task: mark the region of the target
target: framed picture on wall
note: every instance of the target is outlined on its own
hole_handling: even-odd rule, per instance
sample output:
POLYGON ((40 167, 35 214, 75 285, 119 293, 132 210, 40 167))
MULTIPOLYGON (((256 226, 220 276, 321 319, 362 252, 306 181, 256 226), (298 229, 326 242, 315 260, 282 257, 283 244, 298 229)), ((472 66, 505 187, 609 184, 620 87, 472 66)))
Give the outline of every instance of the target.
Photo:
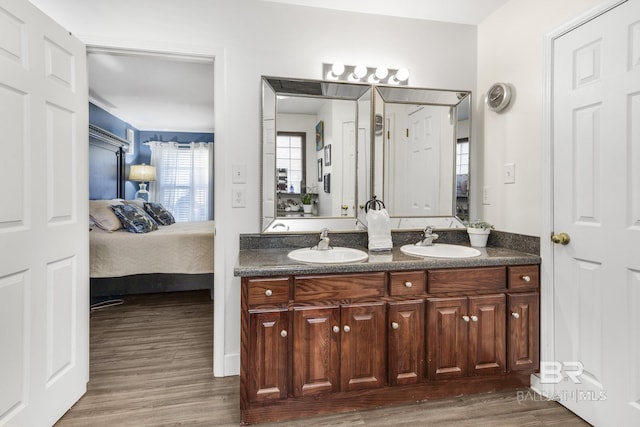
POLYGON ((326 193, 330 193, 330 173, 328 173, 324 175, 324 192, 326 193))
POLYGON ((326 166, 330 166, 331 164, 331 144, 329 144, 324 147, 324 165, 326 166))
POLYGON ((322 182, 323 180, 323 161, 322 159, 318 159, 317 178, 318 182, 322 182))
POLYGON ((319 121, 316 126, 316 150, 318 151, 322 149, 324 145, 324 128, 323 121, 319 121))

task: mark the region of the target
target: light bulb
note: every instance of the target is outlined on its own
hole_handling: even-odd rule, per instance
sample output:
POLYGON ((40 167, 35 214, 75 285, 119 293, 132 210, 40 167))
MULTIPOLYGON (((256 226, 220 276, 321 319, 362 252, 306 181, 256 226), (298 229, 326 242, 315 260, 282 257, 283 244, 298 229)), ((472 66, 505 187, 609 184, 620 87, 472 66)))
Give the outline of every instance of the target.
POLYGON ((388 73, 388 70, 386 66, 382 65, 381 65, 379 66, 378 66, 375 72, 375 77, 380 80, 381 80, 387 77, 388 73))
POLYGON ((409 77, 409 72, 407 68, 402 68, 398 69, 395 75, 395 79, 399 81, 400 82, 406 81, 409 77))
POLYGON ((353 73, 354 77, 358 79, 360 79, 364 77, 366 75, 367 71, 367 67, 363 65, 357 65, 354 70, 353 73))
POLYGON ((332 74, 336 77, 342 76, 341 75, 344 73, 345 69, 345 65, 339 62, 337 62, 332 65, 331 70, 332 74))

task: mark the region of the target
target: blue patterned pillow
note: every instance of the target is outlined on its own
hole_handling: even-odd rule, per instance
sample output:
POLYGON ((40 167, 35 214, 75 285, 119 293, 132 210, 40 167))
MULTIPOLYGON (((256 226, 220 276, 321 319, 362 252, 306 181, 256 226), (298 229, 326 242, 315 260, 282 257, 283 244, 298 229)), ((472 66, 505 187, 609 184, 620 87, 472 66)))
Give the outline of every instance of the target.
POLYGON ((150 203, 144 203, 144 208, 147 213, 160 225, 168 226, 175 223, 175 219, 173 215, 159 203, 150 203))
POLYGON ((158 229, 158 225, 150 216, 146 214, 144 210, 135 205, 124 205, 117 205, 111 206, 111 208, 119 219, 125 229, 130 232, 137 233, 145 233, 156 230, 158 229))

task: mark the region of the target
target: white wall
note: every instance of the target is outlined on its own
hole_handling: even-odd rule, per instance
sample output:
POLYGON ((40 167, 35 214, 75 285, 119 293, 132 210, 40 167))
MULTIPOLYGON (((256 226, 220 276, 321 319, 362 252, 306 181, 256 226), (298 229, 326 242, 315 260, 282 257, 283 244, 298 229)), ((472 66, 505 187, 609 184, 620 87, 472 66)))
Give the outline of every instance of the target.
POLYGON ((231 375, 239 373, 240 327, 240 279, 233 276, 233 267, 237 258, 239 233, 259 232, 260 196, 260 75, 270 75, 320 79, 322 62, 341 61, 347 64, 364 63, 371 66, 383 63, 392 68, 406 67, 411 71, 410 85, 461 90, 476 90, 476 28, 472 26, 349 13, 249 0, 30 0, 37 6, 83 41, 101 40, 104 45, 156 46, 216 49, 223 54, 224 71, 215 77, 223 80, 223 93, 217 93, 215 108, 223 119, 216 122, 215 186, 217 234, 216 238, 215 375, 231 375), (247 164, 246 209, 231 209, 231 166, 237 163, 247 164), (220 352, 220 342, 224 342, 224 356, 220 352))
POLYGON ((535 236, 541 236, 541 206, 542 176, 541 157, 543 140, 544 64, 544 35, 599 4, 602 0, 511 0, 478 25, 478 73, 475 115, 473 119, 477 124, 477 144, 472 145, 472 155, 479 159, 479 168, 473 170, 472 190, 478 195, 482 194, 482 186, 487 187, 490 205, 483 205, 477 216, 491 222, 500 230, 535 236), (495 82, 506 82, 514 86, 514 96, 508 109, 500 114, 489 111, 484 105, 484 98, 489 87, 495 82), (503 177, 505 163, 515 163, 515 184, 503 184, 503 177))

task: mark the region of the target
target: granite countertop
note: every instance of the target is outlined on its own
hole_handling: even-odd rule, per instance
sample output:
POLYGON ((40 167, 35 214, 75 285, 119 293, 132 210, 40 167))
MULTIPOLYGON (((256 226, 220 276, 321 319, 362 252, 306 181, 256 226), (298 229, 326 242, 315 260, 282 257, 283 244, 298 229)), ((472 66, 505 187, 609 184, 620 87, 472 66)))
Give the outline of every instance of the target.
POLYGON ((482 252, 480 256, 469 258, 423 258, 407 255, 401 252, 399 247, 395 247, 389 252, 369 252, 366 247, 355 245, 350 246, 368 252, 370 259, 364 262, 336 264, 310 264, 293 261, 287 257, 288 252, 296 248, 268 248, 240 250, 234 270, 234 276, 280 276, 291 275, 390 271, 418 270, 440 268, 454 268, 511 265, 539 264, 541 260, 538 255, 518 251, 501 247, 476 248, 482 252))

